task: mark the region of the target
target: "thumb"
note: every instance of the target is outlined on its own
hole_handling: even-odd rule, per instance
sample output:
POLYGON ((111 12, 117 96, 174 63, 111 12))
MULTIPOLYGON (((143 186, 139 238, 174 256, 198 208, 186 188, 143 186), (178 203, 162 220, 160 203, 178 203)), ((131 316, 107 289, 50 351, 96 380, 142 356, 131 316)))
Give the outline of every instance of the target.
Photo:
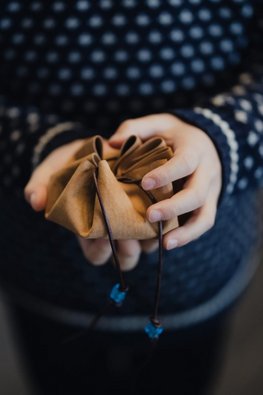
POLYGON ((78 140, 73 142, 56 149, 43 160, 43 161, 33 172, 29 180, 24 189, 24 196, 26 200, 31 206, 35 211, 40 211, 44 209, 46 205, 47 199, 47 189, 50 178, 52 174, 61 169, 68 161, 73 154, 82 144, 82 140, 78 140))
POLYGON ((47 188, 48 182, 52 173, 53 173, 52 169, 47 165, 49 164, 42 162, 44 163, 37 167, 35 171, 33 172, 29 181, 25 187, 24 192, 24 196, 26 200, 31 206, 35 211, 40 211, 44 209, 46 205, 47 197, 47 188))
POLYGON ((34 188, 34 191, 25 197, 28 202, 35 211, 40 211, 44 209, 46 205, 47 197, 47 189, 45 185, 41 185, 39 184, 37 188, 34 188))

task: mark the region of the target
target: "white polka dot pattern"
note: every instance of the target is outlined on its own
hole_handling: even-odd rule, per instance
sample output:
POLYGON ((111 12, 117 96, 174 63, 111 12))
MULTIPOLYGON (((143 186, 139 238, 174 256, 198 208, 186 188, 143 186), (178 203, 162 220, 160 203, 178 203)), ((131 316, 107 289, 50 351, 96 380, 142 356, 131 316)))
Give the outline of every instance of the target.
MULTIPOLYGON (((61 133, 52 134, 57 122, 74 118, 90 122, 95 130, 101 129, 110 134, 124 118, 138 116, 145 113, 167 111, 167 108, 186 107, 195 114, 201 115, 215 124, 215 140, 220 139, 218 130, 225 137, 229 146, 230 180, 226 192, 232 193, 236 188, 242 190, 248 188, 251 178, 260 179, 262 171, 258 158, 262 159, 263 109, 263 98, 258 87, 258 82, 250 70, 242 72, 237 80, 235 73, 236 68, 244 61, 243 51, 249 51, 248 27, 255 12, 249 0, 168 0, 164 2, 157 0, 148 0, 141 2, 134 0, 122 0, 117 4, 112 0, 99 0, 94 4, 89 0, 78 0, 69 4, 64 0, 56 0, 48 4, 41 0, 34 0, 27 3, 20 0, 4 1, 3 11, 0 16, 0 49, 3 60, 0 65, 1 88, 4 95, 17 98, 17 106, 4 104, 0 108, 5 123, 0 132, 5 134, 9 130, 8 143, 4 142, 0 147, 3 165, 7 165, 10 157, 8 150, 12 147, 15 156, 22 158, 27 148, 24 140, 42 137, 36 147, 39 156, 61 133), (233 87, 224 92, 224 86, 228 86, 231 78, 233 87), (48 133, 42 130, 45 120, 48 124, 48 133), (26 104, 26 108, 20 108, 19 101, 26 104), (54 114, 47 120, 45 114, 54 114), (31 102, 37 107, 31 109, 31 102)), ((20 166, 15 162, 9 175, 5 174, 4 183, 11 186, 13 179, 20 178, 20 166)))
MULTIPOLYGON (((46 94, 60 96, 64 95, 64 88, 58 85, 67 79, 83 87, 78 90, 80 97, 85 95, 87 89, 100 95, 119 95, 120 89, 113 87, 103 69, 96 72, 98 65, 109 66, 115 71, 111 74, 122 75, 125 62, 144 64, 150 61, 155 68, 157 52, 160 61, 165 61, 166 65, 159 77, 163 82, 153 88, 152 94, 156 91, 167 93, 164 78, 174 79, 174 88, 192 90, 201 82, 205 86, 210 86, 215 79, 213 74, 225 70, 238 61, 238 51, 242 44, 239 40, 243 30, 243 24, 237 20, 239 14, 243 19, 252 17, 252 9, 246 1, 241 1, 242 7, 236 7, 236 19, 226 26, 224 21, 232 17, 233 6, 218 2, 217 8, 213 7, 213 1, 201 2, 197 0, 190 1, 188 6, 179 0, 168 1, 169 6, 165 7, 159 0, 146 1, 146 8, 142 10, 137 1, 127 0, 122 2, 117 12, 112 12, 115 2, 108 0, 98 1, 97 7, 92 7, 90 1, 76 1, 72 9, 72 15, 69 14, 65 1, 54 1, 52 6, 45 9, 43 1, 34 1, 28 5, 28 16, 23 16, 20 23, 21 31, 12 33, 13 15, 20 15, 24 5, 19 1, 8 4, 6 12, 0 20, 0 30, 10 32, 10 39, 14 46, 28 46, 25 33, 34 31, 33 39, 34 47, 22 55, 9 47, 4 53, 5 61, 14 62, 13 67, 23 63, 25 68, 23 73, 16 73, 21 79, 32 72, 36 75, 42 74, 37 67, 32 70, 33 65, 42 59, 41 67, 53 65, 56 70, 55 75, 64 75, 62 70, 75 64, 74 71, 65 78, 61 78, 55 83, 48 78, 30 91, 37 95, 44 88, 46 94), (93 78, 83 78, 79 68, 84 64, 92 70, 93 78), (187 71, 187 77, 183 80, 179 79, 183 68, 187 71), (105 87, 103 91, 95 86, 104 80, 105 87), (212 73, 209 78, 199 78, 200 73, 208 74, 212 73), (140 39, 141 29, 145 29, 145 39, 140 39), (53 33, 53 44, 51 48, 49 35, 53 33), (216 46, 213 40, 222 39, 216 46), (135 50, 131 50, 130 46, 135 46, 135 50), (176 62, 178 67, 171 65, 176 62), (168 43, 163 47, 163 41, 168 43), (42 53, 46 53, 44 60, 42 53), (64 47, 66 52, 61 52, 64 47)), ((134 94, 141 94, 144 75, 141 71, 137 85, 131 78, 129 91, 134 94)), ((150 77, 157 78, 153 72, 150 77)))

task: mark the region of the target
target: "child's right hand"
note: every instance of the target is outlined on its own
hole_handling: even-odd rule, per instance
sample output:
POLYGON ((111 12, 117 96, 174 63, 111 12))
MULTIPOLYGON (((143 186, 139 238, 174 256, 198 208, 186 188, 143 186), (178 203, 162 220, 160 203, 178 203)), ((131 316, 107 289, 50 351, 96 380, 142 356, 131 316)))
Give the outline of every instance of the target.
MULTIPOLYGON (((83 142, 83 140, 77 140, 73 142, 62 146, 56 149, 50 154, 43 161, 34 171, 24 190, 24 194, 27 201, 35 211, 41 211, 45 209, 47 201, 47 188, 49 180, 52 174, 62 168, 79 148, 83 142)), ((142 250, 146 251, 151 251, 155 246, 155 242, 147 241, 141 243, 137 240, 123 240, 117 242, 117 250, 122 270, 130 270, 135 267, 139 259, 142 250)), ((105 264, 111 255, 111 248, 108 240, 103 239, 89 240, 78 237, 79 242, 84 255, 93 265, 100 265, 105 264)), ((105 141, 104 149, 109 150, 111 149, 105 141)))
POLYGON ((169 198, 158 202, 147 208, 146 216, 150 222, 155 223, 161 220, 169 220, 191 212, 190 216, 184 224, 166 233, 163 238, 163 244, 166 249, 170 250, 177 247, 181 247, 197 239, 213 227, 216 219, 218 204, 223 181, 223 169, 218 150, 213 141, 205 131, 169 113, 159 113, 126 120, 122 122, 108 142, 113 148, 119 148, 129 136, 136 135, 144 141, 152 137, 162 137, 173 150, 173 157, 165 163, 144 175, 141 184, 143 189, 149 191, 166 186, 181 179, 185 179, 182 189, 169 198))

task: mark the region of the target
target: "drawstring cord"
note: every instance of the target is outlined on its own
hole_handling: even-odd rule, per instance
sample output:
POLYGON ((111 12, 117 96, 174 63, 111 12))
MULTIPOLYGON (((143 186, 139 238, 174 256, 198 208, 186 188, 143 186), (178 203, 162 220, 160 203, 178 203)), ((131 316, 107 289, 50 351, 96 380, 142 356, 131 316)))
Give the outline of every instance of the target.
MULTIPOLYGON (((151 341, 155 342, 159 337, 164 330, 162 326, 158 317, 158 313, 160 298, 161 280, 163 268, 163 226, 162 221, 158 221, 158 246, 159 246, 158 250, 159 254, 158 259, 157 275, 155 293, 153 313, 150 317, 150 321, 144 328, 145 332, 148 336, 151 341)), ((152 193, 143 189, 141 185, 141 180, 124 177, 117 177, 118 181, 129 184, 136 184, 144 194, 148 197, 152 204, 157 202, 155 198, 152 193)), ((97 193, 99 192, 97 188, 97 193)), ((103 208, 103 209, 105 213, 105 209, 103 208)))
POLYGON ((98 169, 93 173, 93 177, 97 195, 102 213, 108 236, 112 251, 114 263, 118 271, 119 276, 120 280, 120 289, 123 293, 127 291, 127 286, 126 286, 123 274, 117 254, 116 247, 113 238, 112 232, 109 221, 102 199, 97 180, 97 175, 98 169))
MULTIPOLYGON (((98 168, 93 173, 94 183, 107 233, 112 251, 113 262, 118 272, 119 279, 119 283, 114 285, 104 306, 95 316, 91 322, 88 329, 94 329, 102 316, 107 313, 112 306, 119 308, 124 301, 128 292, 128 287, 126 284, 118 256, 115 243, 113 239, 113 235, 109 220, 104 206, 97 179, 98 175, 98 168)), ((158 221, 158 262, 156 283, 155 292, 153 311, 149 318, 149 321, 144 330, 147 335, 153 344, 153 348, 155 346, 161 334, 164 330, 158 317, 158 312, 160 299, 161 281, 163 266, 163 226, 162 221, 158 221)), ((152 193, 143 189, 141 185, 141 180, 133 179, 125 177, 117 177, 118 181, 129 184, 136 184, 144 194, 148 197, 152 204, 157 202, 152 193)), ((77 337, 81 336, 82 332, 81 333, 74 335, 67 339, 63 343, 71 341, 77 337)))

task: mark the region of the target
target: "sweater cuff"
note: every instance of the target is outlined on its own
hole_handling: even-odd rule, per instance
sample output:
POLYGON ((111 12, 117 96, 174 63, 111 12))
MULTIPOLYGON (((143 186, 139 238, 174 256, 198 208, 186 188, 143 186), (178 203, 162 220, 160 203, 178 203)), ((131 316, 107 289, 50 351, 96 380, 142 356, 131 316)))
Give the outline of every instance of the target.
POLYGON ((195 126, 206 132, 213 142, 217 150, 222 166, 222 186, 218 202, 218 207, 221 203, 221 201, 226 194, 231 194, 234 190, 237 179, 238 171, 238 145, 234 131, 231 128, 231 122, 227 118, 225 114, 221 114, 217 109, 214 113, 212 108, 204 108, 196 107, 192 109, 182 109, 172 110, 171 112, 179 118, 186 122, 195 126))
POLYGON ((65 144, 69 143, 78 139, 82 139, 86 138, 90 135, 85 128, 81 124, 77 123, 69 122, 64 122, 48 129, 45 134, 40 137, 33 151, 32 160, 32 170, 34 170, 43 160, 47 155, 57 148, 65 144))

